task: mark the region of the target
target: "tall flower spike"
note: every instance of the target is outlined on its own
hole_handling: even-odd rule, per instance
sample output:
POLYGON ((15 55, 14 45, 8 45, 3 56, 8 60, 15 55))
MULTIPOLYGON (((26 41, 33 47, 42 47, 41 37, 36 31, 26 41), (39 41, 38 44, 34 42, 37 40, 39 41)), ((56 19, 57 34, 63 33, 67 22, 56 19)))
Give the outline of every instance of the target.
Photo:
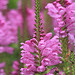
MULTIPOLYGON (((21 57, 22 55, 21 59, 21 63, 25 64, 26 68, 21 68, 21 75, 33 75, 37 74, 41 75, 46 74, 43 72, 47 71, 47 67, 49 66, 56 65, 62 62, 60 60, 61 57, 58 56, 59 53, 61 53, 61 49, 60 45, 61 45, 58 39, 60 37, 56 36, 55 36, 52 38, 51 39, 52 33, 49 33, 45 35, 44 32, 42 25, 40 21, 41 21, 39 11, 39 4, 38 0, 35 0, 36 7, 35 5, 36 8, 35 11, 36 9, 35 15, 36 13, 35 19, 36 17, 35 23, 36 21, 35 28, 36 26, 33 38, 31 40, 27 40, 25 43, 21 43, 22 46, 20 47, 24 50, 21 51, 21 57)), ((47 73, 46 75, 48 75, 47 73)))

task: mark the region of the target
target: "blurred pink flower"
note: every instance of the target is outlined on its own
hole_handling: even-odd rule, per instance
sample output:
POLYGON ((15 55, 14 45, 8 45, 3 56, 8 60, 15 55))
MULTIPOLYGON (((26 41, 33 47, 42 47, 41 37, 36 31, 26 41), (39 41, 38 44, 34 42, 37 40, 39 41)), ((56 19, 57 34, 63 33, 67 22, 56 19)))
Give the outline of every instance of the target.
POLYGON ((73 2, 73 3, 66 7, 66 12, 65 17, 66 17, 65 21, 67 26, 68 35, 69 41, 69 48, 72 49, 74 47, 74 51, 75 53, 75 48, 74 44, 75 46, 75 2, 73 2), (68 11, 68 9, 69 9, 69 10, 68 11))
POLYGON ((3 63, 0 63, 0 75, 5 75, 4 69, 1 69, 5 67, 5 62, 1 62, 3 63))
POLYGON ((6 75, 4 71, 4 69, 0 69, 0 75, 6 75))
POLYGON ((66 0, 64 1, 66 6, 66 7, 61 6, 61 4, 57 1, 56 1, 52 3, 46 4, 48 5, 44 8, 48 9, 48 13, 52 18, 53 19, 54 31, 56 34, 57 35, 60 37, 62 37, 62 38, 67 36, 68 34, 68 36, 70 46, 69 44, 71 50, 72 45, 71 47, 71 45, 74 44, 75 46, 75 2, 72 2, 72 0, 66 0), (65 29, 63 30, 62 31, 62 27, 64 27, 65 25, 68 33, 69 34, 66 33, 65 29), (68 9, 69 9, 69 10, 68 11, 68 9), (64 19, 64 20, 63 21, 63 19, 64 19))
POLYGON ((9 21, 6 21, 6 19, 2 14, 0 11, 0 45, 9 45, 9 44, 17 42, 17 31, 16 26, 12 25, 10 24, 13 24, 9 21), (9 39, 8 40, 8 38, 9 38, 9 39))
POLYGON ((65 75, 65 74, 62 70, 61 72, 60 70, 59 75, 65 75))
POLYGON ((14 70, 14 71, 11 72, 11 75, 18 75, 19 73, 19 62, 18 61, 14 61, 12 66, 14 70))
POLYGON ((0 10, 2 10, 7 9, 7 5, 9 1, 7 0, 0 0, 0 10))
POLYGON ((0 68, 6 67, 5 66, 5 62, 1 62, 3 63, 0 63, 0 68))
POLYGON ((22 0, 18 0, 17 6, 19 10, 20 9, 22 8, 22 0))
POLYGON ((53 21, 54 29, 54 31, 56 34, 57 35, 60 37, 64 37, 68 35, 66 33, 65 30, 63 32, 62 27, 66 26, 65 25, 65 22, 63 20, 63 15, 64 15, 66 11, 65 7, 63 7, 57 0, 56 2, 50 3, 49 2, 45 8, 48 9, 48 15, 52 17, 53 21))
POLYGON ((22 17, 17 10, 12 10, 8 12, 6 16, 3 16, 2 12, 0 12, 0 53, 5 52, 12 54, 13 52, 13 48, 7 46, 13 43, 17 43, 18 41, 18 36, 17 38, 18 32, 18 27, 20 27, 22 31, 22 17))
POLYGON ((22 14, 18 12, 20 11, 16 10, 13 9, 9 11, 6 16, 7 16, 8 20, 12 23, 10 24, 16 28, 17 31, 18 29, 19 26, 21 30, 21 34, 22 33, 22 29, 23 21, 22 14))

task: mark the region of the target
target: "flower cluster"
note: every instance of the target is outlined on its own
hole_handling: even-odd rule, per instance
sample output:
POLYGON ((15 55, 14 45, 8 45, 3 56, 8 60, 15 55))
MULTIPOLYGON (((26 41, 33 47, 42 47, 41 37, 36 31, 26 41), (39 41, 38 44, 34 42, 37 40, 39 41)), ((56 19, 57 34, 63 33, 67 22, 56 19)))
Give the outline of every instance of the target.
POLYGON ((48 9, 48 15, 49 15, 56 21, 52 21, 56 23, 54 23, 55 25, 54 26, 54 30, 57 36, 58 35, 60 37, 65 37, 66 35, 65 30, 62 31, 62 27, 66 26, 65 25, 65 22, 63 20, 63 16, 65 13, 66 9, 62 6, 61 5, 59 2, 59 0, 56 1, 52 3, 48 3, 46 7, 44 8, 48 9))
MULTIPOLYGON (((65 18, 66 16, 65 22, 67 26, 67 28, 69 39, 69 44, 74 44, 75 46, 75 2, 73 2, 73 3, 66 7, 66 11, 65 18), (68 11, 68 9, 69 9, 69 10, 68 11)), ((71 46, 70 45, 70 47, 71 47, 71 46)))
POLYGON ((13 48, 7 46, 12 43, 17 43, 18 37, 17 38, 18 30, 19 25, 22 30, 22 17, 19 13, 18 11, 14 10, 10 10, 9 13, 8 11, 6 16, 3 16, 2 12, 0 12, 0 53, 6 52, 12 54, 13 52, 13 48))
MULTIPOLYGON (((12 27, 13 26, 16 32, 15 32, 15 34, 17 34, 17 31, 19 26, 21 30, 21 33, 22 33, 22 24, 23 24, 23 18, 21 13, 20 14, 18 10, 15 10, 15 9, 10 10, 7 14, 6 16, 9 22, 10 21, 12 27)), ((14 33, 14 32, 13 33, 14 33)))
POLYGON ((24 49, 20 52, 22 52, 21 55, 22 55, 21 60, 22 63, 27 64, 25 66, 28 68, 21 68, 21 72, 22 70, 21 74, 23 75, 27 74, 25 75, 30 75, 30 74, 34 75, 34 73, 43 72, 45 72, 47 70, 47 66, 58 65, 56 64, 62 63, 60 60, 61 57, 58 56, 59 53, 61 53, 61 47, 60 46, 61 44, 58 39, 58 36, 55 36, 52 38, 51 39, 52 33, 47 33, 49 34, 46 34, 44 38, 38 42, 37 41, 34 37, 33 39, 26 41, 24 44, 23 42, 21 48, 24 49), (35 42, 39 44, 37 46, 35 43, 35 42))
MULTIPOLYGON (((10 24, 8 21, 6 21, 5 17, 2 15, 2 13, 0 12, 0 53, 5 52, 6 48, 8 51, 9 52, 12 53, 13 50, 12 48, 8 47, 9 44, 13 42, 15 42, 16 39, 15 39, 15 37, 13 37, 15 34, 13 34, 13 31, 15 31, 13 30, 14 28, 11 27, 10 24), (9 51, 9 50, 11 50, 9 51), (9 39, 8 39, 9 38, 9 39), (7 39, 7 40, 6 40, 7 39), (11 51, 11 52, 10 51, 11 51)), ((6 51, 7 52, 7 51, 6 51)))
POLYGON ((72 3, 72 0, 66 0, 64 1, 65 5, 64 6, 60 6, 62 5, 58 2, 61 0, 56 0, 55 2, 47 4, 48 5, 44 8, 48 9, 48 15, 49 15, 53 18, 54 30, 56 34, 60 37, 64 37, 68 36, 69 42, 68 42, 70 45, 71 48, 71 44, 75 44, 75 33, 74 35, 75 31, 75 2, 72 3), (69 10, 68 11, 68 9, 69 9, 69 10))
POLYGON ((18 75, 19 73, 19 62, 18 61, 14 61, 13 64, 13 66, 12 66, 14 70, 15 71, 12 71, 11 75, 18 75))

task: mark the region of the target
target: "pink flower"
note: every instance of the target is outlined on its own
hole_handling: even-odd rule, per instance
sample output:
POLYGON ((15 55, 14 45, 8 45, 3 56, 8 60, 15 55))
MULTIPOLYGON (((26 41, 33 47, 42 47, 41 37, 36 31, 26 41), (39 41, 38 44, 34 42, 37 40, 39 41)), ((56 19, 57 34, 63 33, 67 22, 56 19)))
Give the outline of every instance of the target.
POLYGON ((50 62, 51 61, 47 58, 44 58, 41 63, 43 64, 41 65, 48 66, 49 66, 50 62))
POLYGON ((44 8, 48 9, 48 15, 49 15, 54 18, 55 16, 55 18, 60 17, 60 15, 56 13, 58 13, 58 12, 57 8, 51 3, 48 3, 46 7, 44 8))
POLYGON ((61 72, 60 70, 59 75, 65 75, 65 74, 62 70, 61 72))
POLYGON ((18 11, 19 10, 13 10, 15 9, 11 10, 6 14, 8 15, 6 15, 9 20, 10 21, 14 24, 13 25, 15 24, 15 26, 22 26, 23 19, 22 16, 18 11))
POLYGON ((0 0, 0 10, 8 9, 7 8, 8 0, 0 0))
POLYGON ((5 62, 1 62, 3 63, 0 63, 0 68, 6 67, 5 66, 5 62))
POLYGON ((16 43, 17 41, 17 27, 16 29, 15 25, 11 25, 10 21, 8 21, 7 22, 6 17, 5 18, 2 14, 2 12, 0 12, 0 46, 1 44, 0 49, 0 53, 5 52, 12 54, 13 52, 13 48, 7 46, 12 43, 16 43), (8 40, 8 38, 9 38, 9 39, 8 40))
POLYGON ((19 62, 18 61, 14 61, 12 66, 14 70, 14 71, 11 72, 12 75, 18 75, 19 73, 19 62))
MULTIPOLYGON (((66 7, 66 14, 65 17, 66 17, 65 21, 67 25, 67 31, 68 31, 68 39, 69 39, 69 45, 70 47, 69 47, 70 49, 74 47, 74 44, 75 44, 75 2, 74 2, 66 7), (69 10, 68 10, 69 9, 69 10), (73 45, 73 46, 72 45, 73 45)), ((75 48, 74 49, 75 49, 75 48)), ((75 50, 74 51, 75 51, 75 50)))
POLYGON ((24 65, 27 67, 27 71, 36 71, 36 69, 35 65, 28 64, 24 65))
POLYGON ((19 0, 18 1, 17 5, 18 9, 21 9, 22 7, 22 2, 23 1, 19 0))
POLYGON ((35 60, 31 60, 27 58, 23 57, 21 57, 21 61, 19 62, 26 64, 35 64, 34 61, 35 60))
POLYGON ((44 72, 45 71, 45 67, 42 65, 37 68, 37 72, 44 72))
POLYGON ((13 64, 13 69, 18 70, 19 70, 19 62, 18 61, 14 61, 13 64))
MULTIPOLYGON (((5 14, 7 15, 5 16, 4 17, 1 11, 0 14, 0 53, 6 52, 12 54, 13 54, 13 50, 15 50, 7 45, 9 45, 13 43, 17 43, 18 41, 18 36, 17 38, 18 31, 18 27, 20 27, 21 29, 22 30, 22 25, 23 20, 22 19, 22 15, 16 10, 11 10, 5 14), (8 38, 9 38, 9 39, 8 40, 8 38)), ((21 32, 22 32, 22 31, 21 31, 21 32)))
POLYGON ((0 75, 5 75, 4 69, 0 69, 0 75))
POLYGON ((71 4, 72 2, 72 0, 66 0, 64 1, 66 6, 71 4))
POLYGON ((18 75, 17 71, 12 71, 11 74, 14 75, 18 75))
POLYGON ((3 45, 8 45, 15 42, 16 40, 17 42, 17 29, 15 27, 14 25, 13 27, 9 21, 6 21, 6 19, 2 14, 0 11, 0 44, 3 45), (8 38, 9 38, 9 39, 8 40, 8 38))
POLYGON ((7 52, 5 53, 13 54, 13 51, 14 49, 10 47, 6 46, 0 46, 0 53, 7 52))
POLYGON ((34 75, 34 72, 32 71, 28 71, 27 68, 21 68, 21 75, 34 75))
POLYGON ((7 16, 8 20, 10 21, 12 26, 14 27, 15 25, 15 28, 17 31, 19 26, 21 30, 21 34, 22 33, 22 29, 23 25, 22 27, 23 23, 23 18, 21 13, 18 12, 20 11, 16 10, 13 9, 9 11, 6 16, 7 16))
POLYGON ((63 33, 62 35, 62 29, 61 28, 65 26, 65 22, 63 21, 63 17, 61 17, 65 14, 66 10, 62 5, 61 7, 61 3, 60 5, 59 1, 54 2, 56 3, 52 3, 46 4, 48 5, 44 8, 48 9, 48 13, 50 17, 51 16, 52 17, 54 21, 52 21, 56 23, 54 23, 55 25, 54 26, 54 30, 57 36, 58 35, 60 37, 65 37, 66 35, 66 33, 63 33))

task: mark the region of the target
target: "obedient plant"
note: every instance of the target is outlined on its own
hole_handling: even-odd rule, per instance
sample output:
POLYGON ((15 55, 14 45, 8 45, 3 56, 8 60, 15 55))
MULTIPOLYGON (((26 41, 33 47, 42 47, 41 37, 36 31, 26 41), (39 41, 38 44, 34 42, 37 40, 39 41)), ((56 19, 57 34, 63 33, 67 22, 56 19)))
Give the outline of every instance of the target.
MULTIPOLYGON (((64 72, 65 70, 66 75, 68 75, 70 71, 70 69, 73 69, 74 70, 74 67, 72 63, 72 65, 69 64, 71 63, 69 57, 70 59, 70 54, 72 50, 73 52, 74 53, 75 49, 75 45, 74 47, 75 43, 75 34, 74 36, 75 30, 75 22, 74 24, 75 20, 74 22, 75 15, 74 17, 75 12, 74 14, 75 10, 74 6, 75 8, 74 3, 75 5, 74 1, 73 4, 71 0, 65 0, 63 1, 64 5, 63 7, 60 3, 62 1, 59 0, 54 1, 56 2, 50 3, 44 8, 47 8, 48 10, 48 15, 50 15, 53 19, 55 21, 53 21, 55 25, 54 26, 54 30, 56 35, 58 35, 60 39, 59 39, 62 44, 61 47, 62 45, 62 52, 63 56, 62 57, 67 60, 64 60, 64 65, 67 65, 63 67, 65 67, 64 72), (69 67, 73 66, 72 68, 69 67)), ((73 55, 73 61, 75 59, 74 56, 74 54, 73 55)), ((73 71, 72 74, 74 75, 74 73, 73 72, 75 71, 73 71)))
POLYGON ((19 14, 18 10, 11 10, 7 12, 5 16, 3 16, 3 12, 1 10, 0 13, 0 53, 6 52, 12 54, 14 49, 8 46, 9 45, 13 43, 17 43, 18 41, 18 34, 17 36, 18 32, 18 27, 20 27, 21 31, 22 34, 22 25, 23 19, 22 21, 22 16, 23 15, 19 14), (8 40, 8 38, 9 38, 9 39, 8 40))
POLYGON ((12 54, 13 50, 10 46, 9 48, 8 46, 10 43, 14 43, 16 41, 16 37, 15 39, 16 35, 12 32, 14 31, 15 32, 14 28, 9 25, 11 24, 7 21, 6 20, 6 19, 2 14, 0 11, 0 46, 1 44, 0 49, 0 53, 4 52, 8 52, 8 53, 12 54), (11 34, 12 34, 12 35, 11 36, 11 34), (8 40, 8 38, 9 38, 9 39, 8 40), (6 39, 7 39, 7 40, 6 41, 6 39))
MULTIPOLYGON (((6 72, 6 68, 7 68, 10 66, 7 67, 8 64, 11 65, 8 63, 6 63, 6 66, 6 67, 3 66, 5 63, 1 63, 2 62, 8 60, 10 60, 6 58, 4 61, 4 58, 5 54, 9 55, 9 54, 13 54, 14 52, 14 48, 11 47, 11 44, 16 44, 17 46, 18 42, 18 29, 20 26, 21 32, 22 34, 22 25, 23 19, 22 21, 22 16, 19 12, 18 10, 14 9, 7 9, 7 4, 10 2, 7 0, 0 0, 0 55, 1 59, 0 57, 0 75, 6 75, 7 73, 4 73, 6 72), (4 71, 5 69, 5 72, 4 71)), ((14 71, 11 73, 12 75, 19 74, 19 72, 17 71, 20 71, 15 69, 17 68, 15 68, 13 69, 16 71, 14 71)), ((8 73, 10 74, 9 72, 12 70, 10 69, 8 73)), ((9 56, 11 57, 12 55, 9 56)))
POLYGON ((21 52, 22 57, 21 58, 21 62, 24 63, 24 67, 27 67, 25 68, 21 68, 21 74, 24 75, 32 75, 36 74, 35 75, 37 74, 42 75, 44 74, 49 75, 49 73, 47 74, 48 69, 49 71, 49 66, 56 65, 63 62, 60 61, 61 57, 57 55, 60 54, 62 49, 61 48, 60 46, 61 44, 58 39, 59 38, 56 34, 53 38, 52 35, 52 33, 47 33, 46 35, 43 29, 43 27, 40 21, 41 21, 39 13, 40 13, 39 10, 39 4, 38 0, 35 0, 35 5, 36 3, 35 7, 36 7, 35 11, 36 9, 35 15, 36 13, 35 19, 36 17, 35 23, 36 21, 35 28, 36 26, 35 31, 35 33, 34 31, 33 37, 32 39, 25 42, 26 43, 20 43, 22 44, 21 48, 23 49, 21 52))
POLYGON ((3 15, 1 11, 0 14, 0 53, 6 52, 12 54, 13 52, 13 48, 12 48, 7 45, 10 45, 12 43, 17 43, 18 41, 18 35, 17 37, 18 31, 18 27, 20 27, 22 29, 21 25, 22 27, 21 23, 22 25, 22 19, 21 15, 19 15, 18 11, 12 10, 11 11, 7 13, 6 17, 4 16, 3 15), (15 17, 16 17, 16 18, 15 19, 15 17), (9 20, 6 20, 7 19, 9 20), (9 39, 8 40, 8 38, 9 38, 9 39))
POLYGON ((53 2, 47 4, 48 0, 9 0, 0 0, 0 58, 0 75, 75 75, 75 0, 50 0, 50 2, 53 2), (45 24, 51 23, 51 18, 53 26, 51 26, 50 31, 52 32, 49 32, 45 24), (48 15, 46 15, 46 13, 45 9, 48 9, 48 15), (16 8, 14 9, 10 9, 13 7, 14 7, 16 8), (45 19, 46 17, 46 21, 44 21, 45 19), (28 2, 29 4, 29 5, 27 4, 28 2), (20 42, 24 41, 23 42, 23 43, 20 42), (16 7, 14 6, 18 6, 16 7), (29 7, 30 5, 30 9, 29 7), (41 7, 41 11, 40 9, 41 7), (44 29, 45 27, 45 31, 44 29), (42 4, 39 4, 40 3, 42 4), (11 5, 12 4, 14 5, 11 5), (53 30, 52 28, 53 27, 53 30), (46 33, 47 32, 49 33, 46 33))

